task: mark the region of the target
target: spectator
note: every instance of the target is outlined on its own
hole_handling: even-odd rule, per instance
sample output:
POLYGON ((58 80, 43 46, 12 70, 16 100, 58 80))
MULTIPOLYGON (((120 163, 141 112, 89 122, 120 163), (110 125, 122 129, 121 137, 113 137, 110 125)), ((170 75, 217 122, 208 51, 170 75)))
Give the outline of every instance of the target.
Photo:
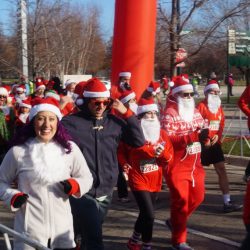
MULTIPOLYGON (((73 221, 68 196, 73 196, 79 198, 91 188, 93 181, 91 174, 85 160, 78 147, 73 143, 60 122, 62 116, 55 99, 48 98, 46 99, 37 99, 29 114, 30 123, 17 134, 13 142, 13 146, 6 155, 0 167, 0 199, 10 206, 15 213, 15 224, 14 229, 21 234, 26 234, 31 238, 38 241, 45 246, 55 249, 71 249, 75 247, 73 227, 73 221), (13 189, 11 185, 14 180, 17 180, 18 185, 17 189, 13 189)), ((21 250, 32 249, 19 239, 15 239, 14 244, 14 250, 21 250)))
POLYGON ((230 96, 234 96, 232 92, 233 87, 235 82, 233 78, 233 74, 231 73, 229 73, 227 81, 229 93, 230 96))
POLYGON ((81 235, 82 240, 81 249, 94 250, 104 250, 102 235, 102 225, 112 198, 113 189, 117 182, 118 170, 117 151, 118 145, 121 139, 125 142, 132 146, 139 147, 144 144, 144 138, 143 133, 137 118, 130 109, 127 109, 117 98, 112 102, 110 98, 110 93, 102 82, 96 78, 89 79, 83 93, 84 99, 81 109, 78 113, 63 117, 63 123, 66 127, 74 139, 78 141, 81 150, 85 157, 94 179, 94 183, 92 189, 80 199, 71 199, 72 210, 74 218, 75 228, 75 233, 81 235), (125 120, 120 119, 109 112, 110 108, 114 109, 122 115, 125 120))
MULTIPOLYGON (((204 184, 205 172, 200 162, 201 145, 199 141, 199 132, 204 125, 204 121, 201 115, 195 107, 193 88, 187 77, 179 76, 173 78, 174 85, 171 91, 172 94, 168 101, 168 105, 163 115, 162 126, 166 131, 173 145, 174 151, 174 162, 168 166, 166 173, 166 180, 170 190, 171 206, 171 218, 165 222, 172 229, 172 239, 173 249, 178 250, 192 250, 194 249, 187 244, 187 221, 189 217, 196 209, 204 199, 205 189, 204 184)), ((206 140, 206 135, 202 133, 202 139, 206 140)))
POLYGON ((154 218, 154 204, 157 192, 161 191, 163 169, 167 167, 169 161, 171 161, 173 157, 173 147, 165 131, 160 128, 160 122, 157 116, 158 108, 152 97, 149 99, 142 99, 139 101, 138 112, 138 117, 139 117, 146 141, 143 147, 135 148, 128 147, 128 163, 123 165, 129 176, 128 181, 139 208, 139 216, 138 216, 134 227, 134 231, 127 245, 128 249, 133 250, 141 249, 144 250, 149 250, 151 249, 154 218), (142 240, 142 245, 139 241, 142 240))
POLYGON ((207 124, 209 129, 209 139, 206 144, 202 144, 201 161, 203 166, 208 166, 212 163, 214 167, 218 176, 219 186, 222 192, 223 196, 223 209, 225 213, 236 211, 242 208, 242 206, 233 203, 230 196, 229 189, 229 184, 226 170, 225 165, 225 160, 223 152, 221 146, 221 140, 224 127, 225 119, 224 113, 221 104, 220 94, 220 90, 219 86, 216 82, 210 81, 210 83, 206 85, 204 89, 205 99, 200 102, 197 106, 197 108, 200 112, 203 118, 207 124))

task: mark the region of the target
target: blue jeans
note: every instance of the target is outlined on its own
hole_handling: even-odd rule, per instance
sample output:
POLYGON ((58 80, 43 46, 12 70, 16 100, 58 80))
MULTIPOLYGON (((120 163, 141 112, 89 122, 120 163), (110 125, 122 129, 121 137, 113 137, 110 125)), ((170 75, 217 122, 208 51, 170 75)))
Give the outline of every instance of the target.
POLYGON ((78 199, 70 197, 70 201, 72 210, 74 225, 75 236, 80 235, 81 237, 81 250, 102 250, 104 249, 102 233, 102 225, 105 217, 108 211, 109 206, 112 200, 112 194, 108 195, 103 201, 99 201, 91 196, 86 194, 82 198, 78 199))

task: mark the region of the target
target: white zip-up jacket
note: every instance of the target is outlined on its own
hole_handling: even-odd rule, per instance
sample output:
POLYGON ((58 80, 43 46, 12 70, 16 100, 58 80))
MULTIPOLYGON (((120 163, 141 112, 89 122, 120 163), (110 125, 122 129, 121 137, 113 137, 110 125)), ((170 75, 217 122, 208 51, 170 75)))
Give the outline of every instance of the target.
MULTIPOLYGON (((73 222, 69 200, 69 196, 64 193, 62 184, 59 182, 73 177, 78 182, 80 189, 80 193, 75 196, 79 198, 87 192, 92 187, 93 179, 83 155, 76 144, 71 141, 72 151, 67 155, 64 148, 54 141, 43 143, 36 138, 32 138, 22 145, 12 147, 6 155, 0 167, 0 199, 10 206, 12 196, 20 192, 26 193, 29 197, 26 203, 19 209, 15 209, 11 206, 12 211, 16 211, 15 216, 14 229, 19 232, 22 233, 46 246, 50 238, 51 248, 71 248, 75 247, 73 227, 73 222), (11 185, 15 179, 18 184, 18 189, 13 189, 11 185)), ((14 246, 14 250, 27 250, 34 249, 16 239, 14 246)))

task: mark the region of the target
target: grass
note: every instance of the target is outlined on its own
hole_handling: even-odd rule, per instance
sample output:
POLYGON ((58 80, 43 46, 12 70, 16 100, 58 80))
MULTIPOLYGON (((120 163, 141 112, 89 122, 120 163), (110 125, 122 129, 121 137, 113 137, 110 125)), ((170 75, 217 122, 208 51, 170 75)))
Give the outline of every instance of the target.
MULTIPOLYGON (((233 146, 233 150, 231 151, 230 155, 234 155, 239 156, 241 155, 241 140, 239 139, 235 139, 235 137, 226 137, 222 144, 222 147, 224 154, 228 154, 232 148, 233 146), (235 140, 237 140, 236 143, 235 142, 235 140), (235 143, 234 147, 233 145, 235 143)), ((242 143, 243 147, 242 154, 244 157, 250 157, 250 149, 244 139, 242 137, 242 143)), ((250 141, 248 138, 248 142, 250 143, 250 141)))

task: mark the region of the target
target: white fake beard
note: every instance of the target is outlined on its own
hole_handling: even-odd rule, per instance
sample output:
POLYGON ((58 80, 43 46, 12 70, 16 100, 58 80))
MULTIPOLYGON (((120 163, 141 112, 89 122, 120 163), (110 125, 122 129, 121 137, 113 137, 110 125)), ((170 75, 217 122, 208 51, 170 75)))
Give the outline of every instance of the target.
POLYGON ((30 158, 28 163, 33 166, 33 170, 35 174, 34 178, 34 182, 40 182, 46 185, 56 183, 65 179, 65 174, 66 166, 63 155, 65 154, 65 150, 53 141, 46 144, 41 142, 37 139, 33 139, 33 142, 29 146, 30 158))
POLYGON ((177 99, 178 107, 178 111, 181 118, 186 122, 191 122, 193 119, 195 107, 195 103, 193 98, 183 98, 179 96, 177 99))
POLYGON ((135 103, 129 103, 129 107, 131 111, 132 110, 133 111, 136 116, 137 114, 138 105, 135 103))
POLYGON ((160 136, 160 123, 157 117, 154 119, 148 119, 142 118, 141 121, 141 125, 146 141, 148 141, 152 143, 153 144, 157 142, 159 140, 160 136))
POLYGON ((214 114, 217 113, 217 112, 221 105, 221 100, 219 96, 217 95, 208 94, 207 103, 208 101, 208 108, 210 112, 214 114))
POLYGON ((22 113, 19 115, 19 119, 24 123, 26 123, 27 119, 29 115, 29 113, 22 113))

